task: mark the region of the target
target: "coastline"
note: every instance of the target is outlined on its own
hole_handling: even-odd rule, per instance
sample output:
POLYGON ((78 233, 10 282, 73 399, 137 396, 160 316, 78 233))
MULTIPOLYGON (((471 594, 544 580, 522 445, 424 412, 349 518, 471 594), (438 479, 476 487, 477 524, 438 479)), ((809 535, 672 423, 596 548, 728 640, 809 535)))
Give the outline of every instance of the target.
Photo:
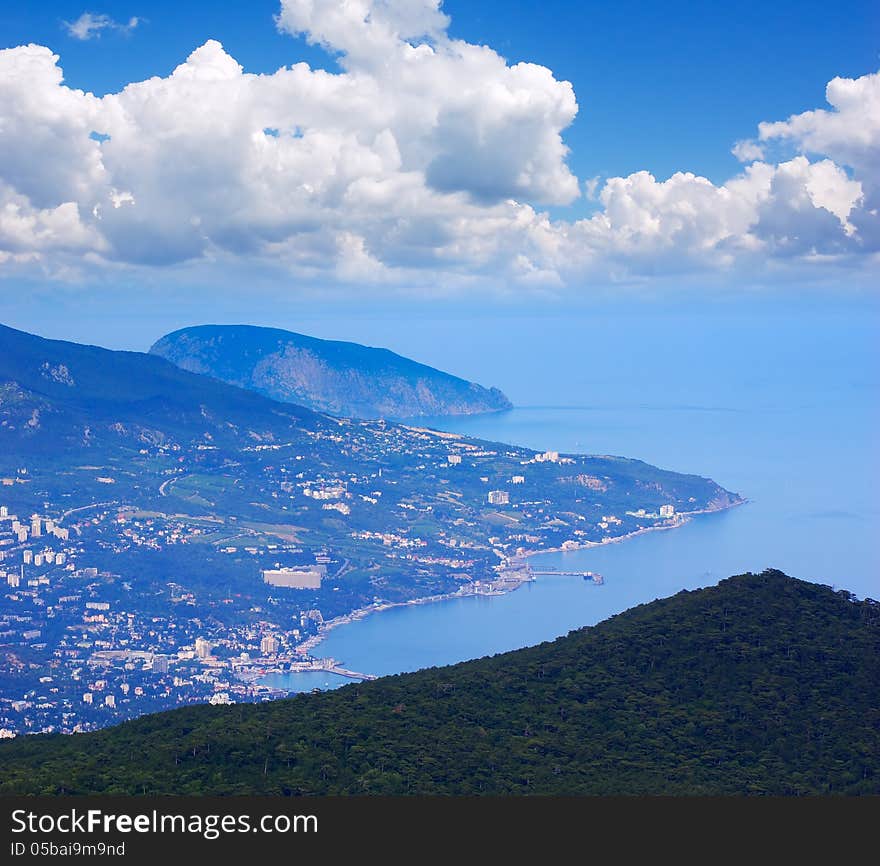
MULTIPOLYGON (((296 645, 294 652, 300 655, 309 655, 313 649, 322 643, 330 631, 341 626, 362 620, 371 614, 395 608, 434 603, 459 598, 499 596, 516 591, 527 579, 490 592, 462 591, 464 588, 448 593, 422 597, 400 602, 388 602, 366 606, 326 621, 315 635, 296 645)), ((526 551, 516 556, 514 561, 522 561, 541 554, 560 553, 604 547, 611 544, 616 544, 650 532, 673 530, 685 526, 696 516, 726 511, 749 502, 748 498, 741 498, 725 505, 677 513, 683 519, 664 525, 641 528, 601 542, 584 541, 564 548, 560 547, 526 551)))
POLYGON ((685 512, 678 512, 676 516, 684 519, 657 526, 644 527, 618 536, 612 537, 605 541, 599 542, 590 541, 571 543, 566 547, 548 548, 530 551, 524 551, 515 558, 520 559, 526 559, 538 555, 553 553, 562 553, 588 549, 599 548, 623 542, 630 539, 650 532, 674 530, 685 526, 696 516, 722 512, 749 503, 748 498, 741 498, 736 501, 726 505, 685 512))

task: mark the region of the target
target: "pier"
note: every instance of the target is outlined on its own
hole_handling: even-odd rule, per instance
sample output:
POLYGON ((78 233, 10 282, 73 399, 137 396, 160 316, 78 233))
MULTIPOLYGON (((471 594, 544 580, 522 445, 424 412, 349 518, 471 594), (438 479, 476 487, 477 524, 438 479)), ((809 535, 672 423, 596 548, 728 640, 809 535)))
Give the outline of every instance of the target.
POLYGON ((532 570, 532 574, 538 576, 542 575, 549 576, 573 576, 580 577, 591 580, 595 584, 600 585, 604 583, 604 579, 602 575, 598 573, 590 571, 576 571, 554 570, 532 570))
POLYGON ((321 670, 344 677, 360 680, 369 681, 376 680, 378 676, 369 674, 361 673, 337 666, 320 668, 321 670))
POLYGON ((376 675, 367 674, 351 670, 344 667, 335 659, 332 658, 316 659, 307 669, 310 670, 319 670, 348 678, 369 681, 377 679, 376 675))

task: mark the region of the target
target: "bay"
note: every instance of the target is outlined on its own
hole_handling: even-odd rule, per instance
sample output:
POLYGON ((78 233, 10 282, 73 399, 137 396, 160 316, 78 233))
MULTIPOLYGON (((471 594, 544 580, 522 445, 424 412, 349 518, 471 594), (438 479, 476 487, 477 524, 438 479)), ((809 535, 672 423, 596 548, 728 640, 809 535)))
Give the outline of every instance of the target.
MULTIPOLYGON (((880 532, 878 434, 880 430, 880 322, 873 307, 801 310, 795 317, 776 307, 756 315, 723 308, 633 314, 630 310, 557 319, 480 323, 483 352, 468 356, 468 327, 457 328, 447 361, 465 358, 512 397, 518 408, 497 415, 419 420, 420 425, 543 449, 636 457, 666 468, 709 476, 750 501, 725 513, 700 516, 677 530, 650 533, 599 548, 538 556, 531 563, 552 569, 599 571, 606 579, 601 587, 576 577, 544 577, 502 597, 454 599, 432 604, 391 609, 330 631, 316 652, 340 660, 350 669, 381 675, 451 663, 540 643, 653 599, 716 583, 729 575, 773 567, 797 577, 844 588, 863 598, 880 596, 880 532)), ((298 691, 316 687, 295 675, 272 678, 272 685, 298 691)), ((323 674, 319 689, 344 684, 323 674)), ((432 345, 429 332, 420 334, 424 345, 432 345)))

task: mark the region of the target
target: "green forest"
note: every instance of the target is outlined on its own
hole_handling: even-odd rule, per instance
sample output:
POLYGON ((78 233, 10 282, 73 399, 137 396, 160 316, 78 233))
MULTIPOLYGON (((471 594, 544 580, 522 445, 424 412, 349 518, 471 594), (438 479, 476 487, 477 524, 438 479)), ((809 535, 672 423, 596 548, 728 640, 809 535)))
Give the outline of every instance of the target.
POLYGON ((551 642, 497 656, 258 705, 188 708, 147 716, 90 734, 22 737, 0 745, 0 794, 28 794, 516 795, 754 795, 880 794, 880 604, 770 570, 728 578, 718 585, 646 604, 551 642))

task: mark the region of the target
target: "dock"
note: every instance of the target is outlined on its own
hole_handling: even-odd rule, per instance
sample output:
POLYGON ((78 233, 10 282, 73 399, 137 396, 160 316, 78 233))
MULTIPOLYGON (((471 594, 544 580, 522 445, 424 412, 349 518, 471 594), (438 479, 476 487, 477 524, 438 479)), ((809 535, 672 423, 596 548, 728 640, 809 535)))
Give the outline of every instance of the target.
POLYGON ((344 677, 354 679, 367 681, 376 680, 378 676, 359 672, 344 667, 335 659, 329 657, 323 659, 315 660, 309 668, 311 670, 322 671, 344 677))
POLYGON ((369 674, 361 673, 337 666, 332 667, 322 668, 326 672, 353 679, 368 681, 376 680, 378 676, 369 674))
POLYGON ((571 576, 580 577, 584 579, 591 580, 594 584, 599 585, 604 584, 604 577, 598 573, 590 571, 576 571, 554 570, 533 570, 532 573, 537 576, 571 576))

